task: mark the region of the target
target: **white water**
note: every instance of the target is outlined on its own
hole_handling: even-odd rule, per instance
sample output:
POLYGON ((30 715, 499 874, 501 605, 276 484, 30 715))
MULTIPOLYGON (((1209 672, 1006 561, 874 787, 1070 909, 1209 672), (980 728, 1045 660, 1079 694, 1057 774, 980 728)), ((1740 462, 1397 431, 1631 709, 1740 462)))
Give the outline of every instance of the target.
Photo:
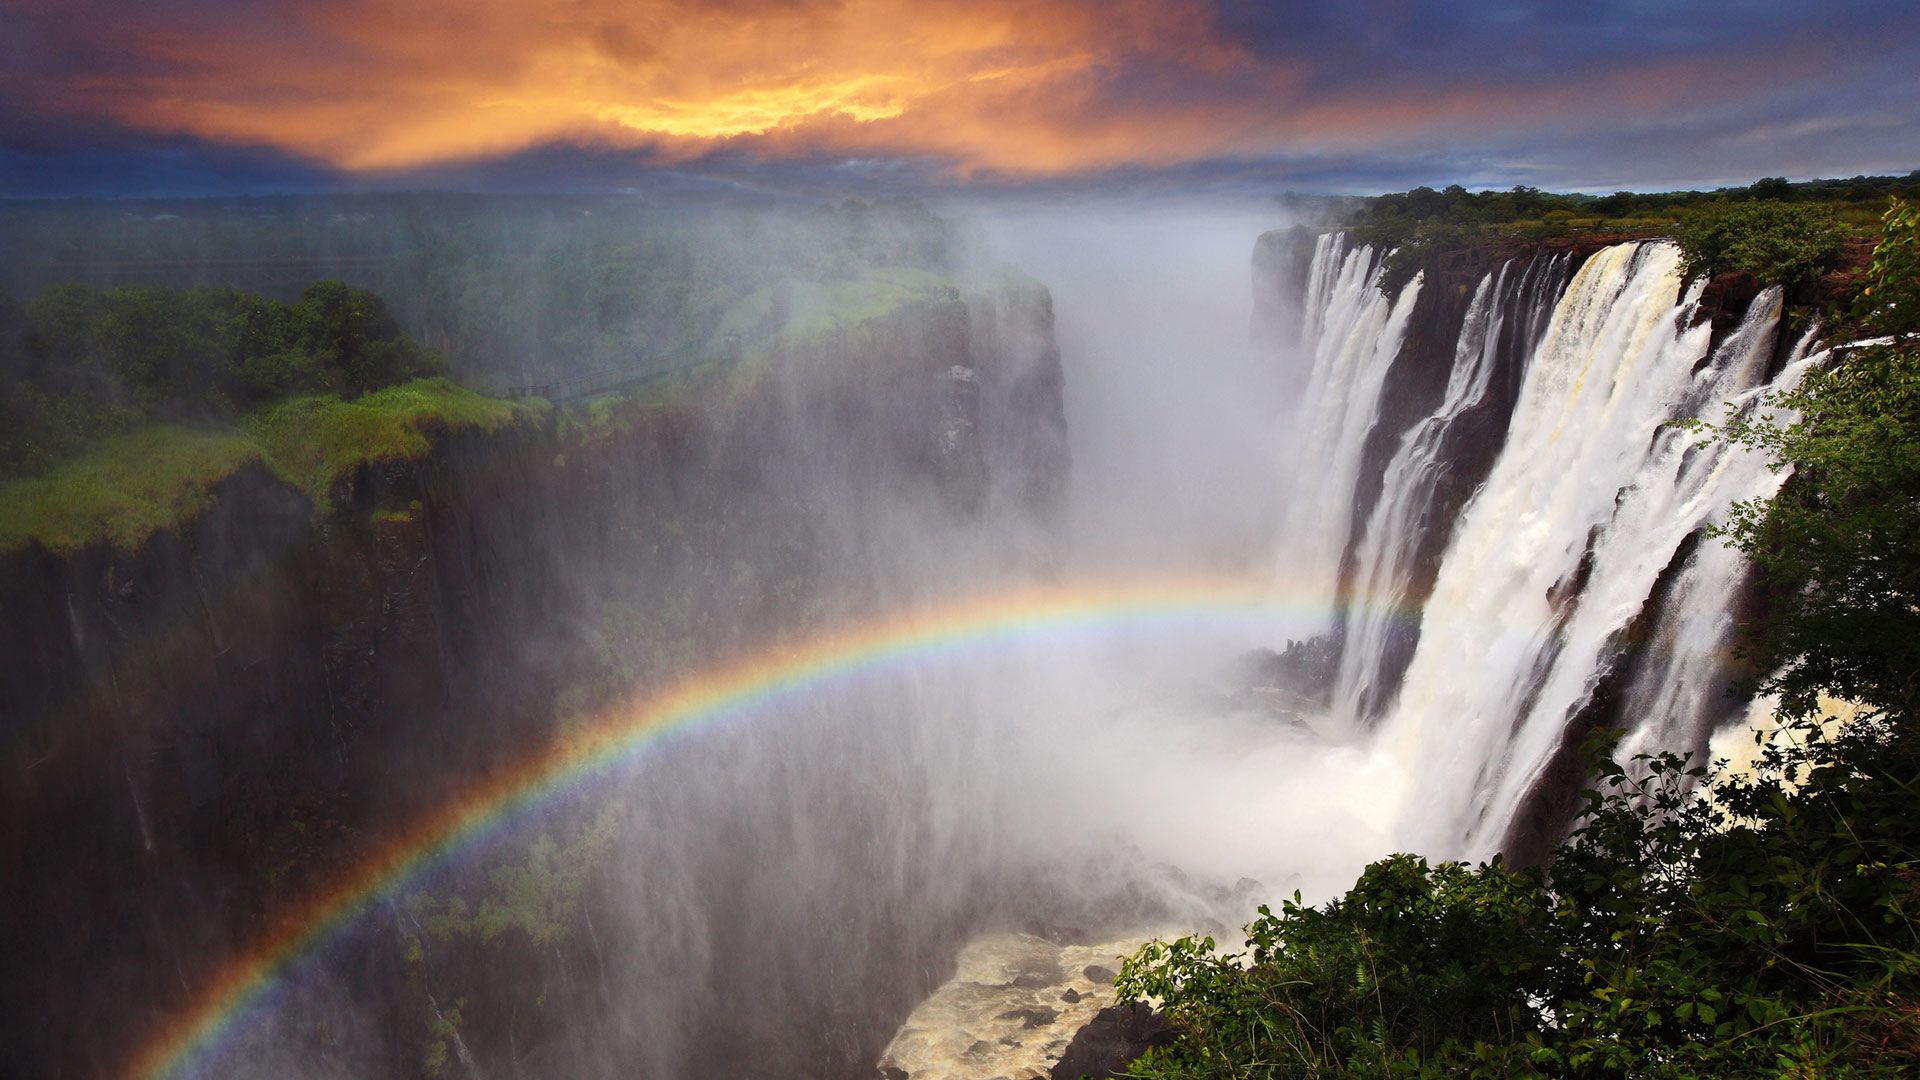
POLYGON ((1416 275, 1391 302, 1380 290, 1381 267, 1371 246, 1351 247, 1343 233, 1319 238, 1311 267, 1302 346, 1312 359, 1308 384, 1282 436, 1282 474, 1291 479, 1283 487, 1282 528, 1277 570, 1282 588, 1312 592, 1320 601, 1312 606, 1328 613, 1320 630, 1330 629, 1339 568, 1349 538, 1353 497, 1367 435, 1376 420, 1386 375, 1401 347, 1423 280, 1416 275))
POLYGON ((1425 531, 1444 524, 1430 520, 1435 485, 1450 464, 1443 456, 1447 437, 1463 414, 1482 405, 1487 396, 1508 320, 1524 320, 1522 342, 1529 347, 1538 337, 1557 263, 1535 273, 1509 262, 1481 280, 1465 314, 1442 402, 1435 412, 1405 433, 1385 470, 1381 490, 1358 544, 1345 644, 1333 697, 1333 714, 1359 722, 1370 720, 1381 703, 1384 659, 1391 634, 1404 628, 1411 572, 1425 531))
MULTIPOLYGON (((1402 846, 1436 855, 1486 855, 1497 849, 1523 800, 1562 740, 1567 722, 1585 703, 1615 657, 1618 636, 1640 612, 1660 575, 1687 536, 1736 498, 1764 492, 1770 479, 1743 453, 1695 445, 1696 439, 1663 424, 1679 415, 1720 415, 1721 403, 1750 388, 1770 349, 1778 298, 1756 304, 1748 324, 1703 365, 1710 329, 1686 326, 1698 288, 1683 293, 1677 250, 1666 243, 1615 246, 1593 256, 1570 284, 1526 373, 1504 449, 1486 482, 1464 511, 1424 612, 1423 634, 1382 734, 1382 748, 1417 778, 1396 839, 1402 846)), ((1679 678, 1698 660, 1680 647, 1666 660, 1679 678)))
MULTIPOLYGON (((1648 660, 1627 698, 1625 715, 1637 721, 1617 750, 1624 761, 1637 754, 1671 750, 1706 755, 1711 733, 1707 722, 1737 717, 1747 704, 1727 696, 1736 614, 1731 604, 1751 573, 1750 563, 1731 545, 1709 540, 1699 546, 1673 585, 1664 616, 1649 642, 1648 660)), ((1771 497, 1785 481, 1787 472, 1772 470, 1760 456, 1712 446, 1698 452, 1712 452, 1725 471, 1715 478, 1712 520, 1723 523, 1733 501, 1771 497)), ((1727 412, 1747 418, 1761 412, 1784 424, 1792 418, 1767 402, 1770 395, 1793 388, 1809 369, 1826 362, 1826 354, 1804 358, 1808 340, 1801 340, 1785 370, 1767 386, 1749 389, 1727 402, 1727 412)), ((1765 317, 1777 319, 1782 306, 1777 290, 1754 301, 1754 309, 1762 318, 1750 319, 1743 331, 1771 340, 1765 317)), ((1717 420, 1712 401, 1700 410, 1704 419, 1717 420)), ((1730 339, 1723 348, 1736 347, 1730 339)))

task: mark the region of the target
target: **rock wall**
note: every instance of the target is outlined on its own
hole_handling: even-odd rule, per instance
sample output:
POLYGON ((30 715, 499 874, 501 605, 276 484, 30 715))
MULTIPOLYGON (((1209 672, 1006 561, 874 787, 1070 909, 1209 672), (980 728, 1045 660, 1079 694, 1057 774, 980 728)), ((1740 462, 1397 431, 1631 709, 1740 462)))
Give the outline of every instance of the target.
POLYGON ((703 657, 882 602, 907 584, 908 568, 886 559, 886 525, 906 504, 961 534, 1017 510, 1022 559, 1044 563, 1067 469, 1059 364, 1045 290, 1034 287, 910 306, 784 349, 674 405, 600 404, 494 432, 444 435, 427 458, 368 467, 347 479, 327 513, 257 466, 227 478, 206 514, 129 552, 100 545, 63 557, 36 548, 0 555, 0 898, 0 1056, 16 1076, 104 1076, 165 1007, 277 909, 359 855, 374 830, 428 805, 479 771, 551 738, 565 715, 698 664, 703 657))

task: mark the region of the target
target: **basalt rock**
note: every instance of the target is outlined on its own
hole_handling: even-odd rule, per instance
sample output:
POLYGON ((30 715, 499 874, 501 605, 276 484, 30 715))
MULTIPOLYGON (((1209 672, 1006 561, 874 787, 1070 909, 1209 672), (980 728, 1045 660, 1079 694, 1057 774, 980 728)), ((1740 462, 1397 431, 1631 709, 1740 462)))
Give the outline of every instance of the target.
MULTIPOLYGON (((853 545, 889 520, 881 492, 962 533, 985 514, 1025 514, 1025 560, 1042 568, 1051 556, 1067 467, 1058 357, 1046 291, 1036 286, 942 303, 916 303, 771 358, 767 367, 672 406, 619 403, 588 425, 555 417, 442 436, 423 459, 370 464, 347 478, 325 511, 260 467, 246 468, 222 482, 202 515, 127 552, 103 542, 63 556, 33 547, 0 555, 0 891, 0 1059, 20 1075, 99 1076, 118 1070, 131 1042, 276 911, 362 856, 371 836, 555 737, 564 714, 750 644, 746 637, 851 613, 820 608, 821 595, 850 610, 886 602, 897 571, 853 545)), ((393 999, 395 1059, 412 1062, 421 1020, 401 1005, 391 971, 356 989, 371 1003, 393 999)), ((710 1044, 763 1055, 829 1023, 797 1009, 790 1029, 772 1023, 761 1046, 713 1033, 710 1044)), ((884 1031, 866 1043, 836 1043, 821 1060, 871 1063, 884 1031)), ((468 1038, 487 1040, 490 1017, 475 1003, 468 1038)), ((888 975, 874 993, 902 994, 888 975)))

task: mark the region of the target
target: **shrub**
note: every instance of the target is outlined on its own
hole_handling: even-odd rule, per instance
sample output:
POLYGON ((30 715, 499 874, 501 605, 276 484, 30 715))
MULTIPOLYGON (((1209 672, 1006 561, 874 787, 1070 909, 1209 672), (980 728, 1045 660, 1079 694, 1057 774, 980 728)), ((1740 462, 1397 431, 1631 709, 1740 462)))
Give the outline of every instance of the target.
POLYGON ((1694 213, 1683 221, 1677 238, 1682 251, 1685 274, 1690 277, 1735 272, 1748 272, 1764 283, 1791 285, 1813 280, 1835 264, 1843 251, 1847 235, 1844 226, 1826 208, 1775 201, 1753 201, 1715 204, 1694 213))
POLYGON ((1883 236, 1875 251, 1865 285, 1851 313, 1866 333, 1883 335, 1920 334, 1920 206, 1895 197, 1883 217, 1883 236))

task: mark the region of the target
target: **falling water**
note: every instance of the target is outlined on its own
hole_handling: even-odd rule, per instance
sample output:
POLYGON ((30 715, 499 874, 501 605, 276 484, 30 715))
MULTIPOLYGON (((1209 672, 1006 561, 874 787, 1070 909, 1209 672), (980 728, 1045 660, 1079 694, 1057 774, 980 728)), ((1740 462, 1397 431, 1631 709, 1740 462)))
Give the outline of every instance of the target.
MULTIPOLYGON (((1707 358, 1710 328, 1688 325, 1700 290, 1683 287, 1678 250, 1669 243, 1609 247, 1591 258, 1571 283, 1527 372, 1504 449, 1485 485, 1465 510, 1424 613, 1424 631, 1385 731, 1387 744, 1419 777, 1400 837, 1412 849, 1445 854, 1487 854, 1500 846, 1517 811, 1620 651, 1622 638, 1687 538, 1734 499, 1764 492, 1771 479, 1746 456, 1666 425, 1671 418, 1719 413, 1720 403, 1751 389, 1765 366, 1779 312, 1777 293, 1756 303, 1742 328, 1707 358)), ((1668 660, 1679 676, 1686 661, 1668 660)))
MULTIPOLYGON (((1617 750, 1621 758, 1661 749, 1706 754, 1713 721, 1740 717, 1748 704, 1731 696, 1729 662, 1736 629, 1736 601, 1754 572, 1750 563, 1731 544, 1709 541, 1698 546, 1674 581, 1662 620, 1654 629, 1646 651, 1648 659, 1629 692, 1624 715, 1634 723, 1617 750)), ((1732 501, 1772 497, 1786 478, 1786 472, 1772 470, 1758 454, 1735 453, 1709 443, 1693 452, 1715 454, 1727 472, 1715 480, 1714 522, 1724 521, 1732 501)), ((1728 415, 1750 420, 1763 413, 1784 424, 1790 418, 1769 399, 1797 385, 1805 372, 1826 362, 1827 354, 1805 357, 1811 334, 1797 345, 1786 368, 1768 385, 1747 390, 1725 404, 1728 415)), ((1744 332, 1765 335, 1766 317, 1778 318, 1782 299, 1777 288, 1757 299, 1744 332)), ((1758 347, 1749 353, 1747 374, 1756 380, 1766 352, 1758 347)), ((1713 400, 1698 411, 1704 419, 1717 419, 1713 400)))
POLYGON ((1503 347, 1529 353, 1543 331, 1560 283, 1564 256, 1538 258, 1517 271, 1511 260, 1481 280, 1465 314, 1442 402, 1434 412, 1405 433, 1385 470, 1380 496, 1359 539, 1351 593, 1359 601, 1351 608, 1333 701, 1335 715, 1355 721, 1368 721, 1382 708, 1398 674, 1387 656, 1395 635, 1417 633, 1406 620, 1415 563, 1434 530, 1446 530, 1452 523, 1433 520, 1437 484, 1453 463, 1448 453, 1463 416, 1486 405, 1503 347))
POLYGON ((1382 268, 1371 246, 1352 246, 1341 233, 1320 237, 1312 261, 1302 347, 1313 357, 1309 383, 1287 434, 1299 433, 1284 446, 1283 473, 1292 477, 1283 510, 1282 549, 1278 567, 1282 582, 1324 590, 1329 610, 1341 560, 1349 537, 1352 493, 1361 465, 1365 440, 1376 419, 1386 375, 1400 349, 1423 280, 1417 275, 1390 300, 1380 288, 1382 268))

